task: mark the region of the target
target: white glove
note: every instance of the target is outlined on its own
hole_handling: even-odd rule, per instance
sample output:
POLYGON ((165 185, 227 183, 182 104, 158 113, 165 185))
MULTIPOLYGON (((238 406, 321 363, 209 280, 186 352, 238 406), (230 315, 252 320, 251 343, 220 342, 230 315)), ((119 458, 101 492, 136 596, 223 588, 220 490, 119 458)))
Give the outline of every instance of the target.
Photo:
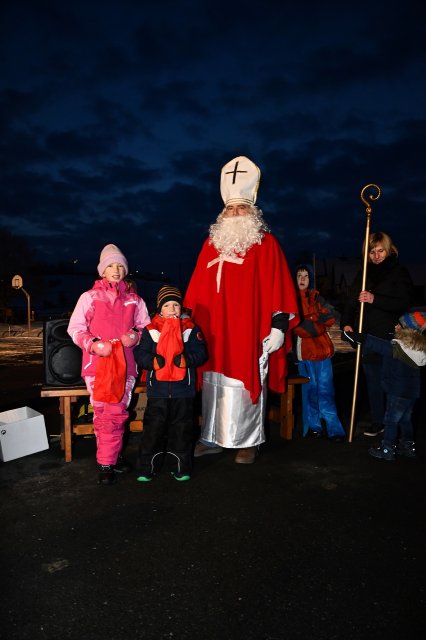
POLYGON ((263 344, 263 348, 264 352, 270 354, 278 350, 282 346, 284 342, 285 334, 281 330, 276 328, 272 328, 270 334, 264 339, 263 344))

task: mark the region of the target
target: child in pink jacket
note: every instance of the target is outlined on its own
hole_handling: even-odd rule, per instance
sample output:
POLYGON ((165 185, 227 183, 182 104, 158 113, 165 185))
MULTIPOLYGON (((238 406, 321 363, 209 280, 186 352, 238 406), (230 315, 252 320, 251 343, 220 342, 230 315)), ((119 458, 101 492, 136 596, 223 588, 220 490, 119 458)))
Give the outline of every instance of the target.
POLYGON ((142 329, 151 321, 145 303, 124 280, 128 272, 128 262, 117 246, 109 243, 101 252, 98 270, 101 279, 95 281, 93 288, 81 295, 70 319, 68 332, 72 339, 83 351, 82 374, 89 392, 94 414, 93 422, 97 446, 96 456, 99 472, 99 484, 109 485, 116 483, 116 473, 129 469, 120 457, 125 423, 128 417, 128 408, 137 374, 137 369, 132 350, 139 342, 142 329), (111 374, 106 370, 112 365, 117 368, 116 379, 111 379, 111 374), (105 396, 105 388, 112 383, 114 390, 105 396), (108 357, 109 361, 100 362, 108 357))

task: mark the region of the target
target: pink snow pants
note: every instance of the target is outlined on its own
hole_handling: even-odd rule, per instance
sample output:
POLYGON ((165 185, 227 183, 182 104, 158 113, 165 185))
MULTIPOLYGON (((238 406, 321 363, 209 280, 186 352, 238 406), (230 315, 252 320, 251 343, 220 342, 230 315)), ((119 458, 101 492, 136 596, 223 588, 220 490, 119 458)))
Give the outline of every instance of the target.
POLYGON ((122 443, 125 423, 128 418, 128 407, 130 402, 135 381, 135 377, 129 375, 126 379, 125 390, 122 400, 118 403, 110 403, 98 402, 93 400, 93 389, 95 380, 95 376, 86 376, 84 379, 90 395, 90 403, 92 404, 94 415, 93 423, 97 446, 96 458, 98 463, 104 465, 115 465, 122 448, 122 443))

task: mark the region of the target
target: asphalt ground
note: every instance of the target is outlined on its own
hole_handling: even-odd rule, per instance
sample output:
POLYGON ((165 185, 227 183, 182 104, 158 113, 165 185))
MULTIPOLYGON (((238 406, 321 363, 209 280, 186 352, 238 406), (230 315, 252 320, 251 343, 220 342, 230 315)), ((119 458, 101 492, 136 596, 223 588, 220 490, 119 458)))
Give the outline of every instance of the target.
MULTIPOLYGON (((314 638, 332 640, 423 638, 426 600, 425 585, 425 392, 415 408, 418 452, 417 460, 399 459, 393 463, 374 460, 366 452, 375 439, 362 436, 361 423, 366 417, 365 396, 360 382, 356 429, 353 443, 301 437, 299 396, 296 402, 297 423, 293 441, 282 441, 276 424, 267 425, 268 439, 254 465, 235 465, 233 450, 196 459, 192 480, 180 484, 171 477, 167 459, 159 476, 150 484, 137 483, 134 471, 109 488, 97 486, 94 438, 75 438, 72 463, 65 463, 58 439, 57 399, 39 399, 42 369, 36 355, 11 369, 3 359, 0 369, 0 385, 11 390, 2 400, 2 408, 28 405, 44 414, 51 440, 49 450, 0 464, 1 601, 0 632, 5 639, 161 639, 290 640, 314 638)), ((353 381, 353 354, 340 354, 333 359, 338 409, 346 428, 349 424, 353 381)), ((131 433, 125 453, 130 462, 136 462, 138 434, 131 433)))

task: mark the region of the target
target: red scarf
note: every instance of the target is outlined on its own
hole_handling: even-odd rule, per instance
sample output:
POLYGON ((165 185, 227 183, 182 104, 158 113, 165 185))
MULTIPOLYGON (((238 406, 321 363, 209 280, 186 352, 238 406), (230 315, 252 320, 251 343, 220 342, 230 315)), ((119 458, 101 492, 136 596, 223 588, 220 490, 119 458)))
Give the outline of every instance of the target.
POLYGON ((160 337, 157 346, 157 353, 165 358, 165 366, 156 371, 156 378, 160 381, 179 381, 183 380, 186 374, 186 368, 177 367, 174 363, 174 358, 183 353, 183 343, 182 332, 189 328, 193 328, 194 324, 187 318, 182 319, 170 317, 171 318, 165 318, 157 314, 153 319, 148 329, 152 328, 160 331, 160 337))
POLYGON ((126 371, 127 367, 122 344, 119 340, 111 342, 112 350, 111 356, 99 358, 97 365, 93 393, 93 400, 98 402, 113 403, 117 403, 121 401, 125 392, 126 371))

